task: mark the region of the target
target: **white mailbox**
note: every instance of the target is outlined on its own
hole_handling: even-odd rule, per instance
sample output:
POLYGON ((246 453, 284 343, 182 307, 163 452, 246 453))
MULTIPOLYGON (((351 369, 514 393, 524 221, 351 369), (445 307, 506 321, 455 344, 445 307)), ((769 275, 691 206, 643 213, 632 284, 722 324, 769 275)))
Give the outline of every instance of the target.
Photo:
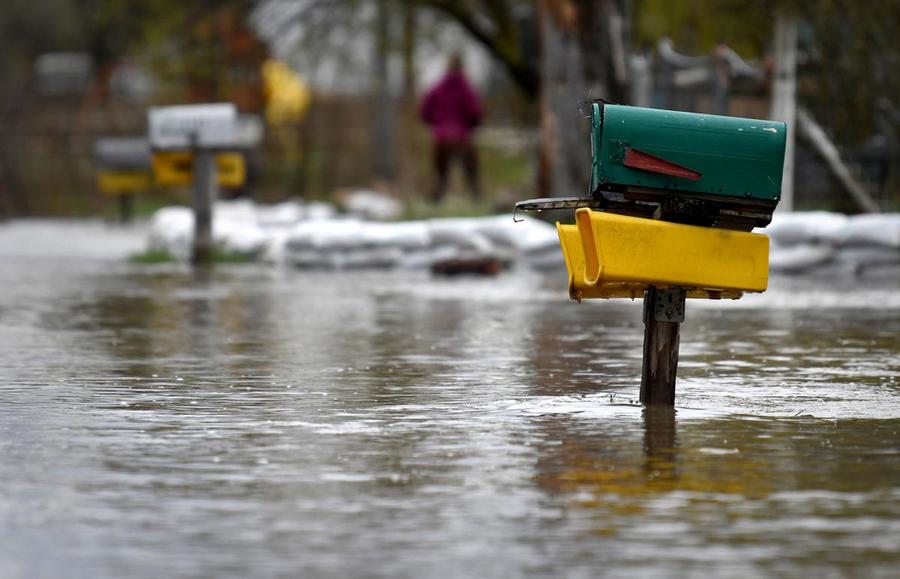
POLYGON ((148 115, 149 139, 152 148, 156 150, 188 150, 193 147, 204 149, 230 149, 236 147, 238 135, 238 116, 236 107, 230 103, 214 103, 210 104, 184 105, 150 108, 148 115))

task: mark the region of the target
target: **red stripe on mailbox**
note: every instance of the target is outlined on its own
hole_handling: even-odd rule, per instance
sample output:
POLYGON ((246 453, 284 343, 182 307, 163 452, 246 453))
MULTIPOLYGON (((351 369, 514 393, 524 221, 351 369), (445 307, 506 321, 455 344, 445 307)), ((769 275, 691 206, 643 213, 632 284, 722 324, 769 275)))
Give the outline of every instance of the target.
POLYGON ((627 148, 622 164, 628 167, 652 172, 677 177, 683 178, 695 181, 700 179, 701 173, 686 167, 681 166, 661 158, 632 148, 627 148))

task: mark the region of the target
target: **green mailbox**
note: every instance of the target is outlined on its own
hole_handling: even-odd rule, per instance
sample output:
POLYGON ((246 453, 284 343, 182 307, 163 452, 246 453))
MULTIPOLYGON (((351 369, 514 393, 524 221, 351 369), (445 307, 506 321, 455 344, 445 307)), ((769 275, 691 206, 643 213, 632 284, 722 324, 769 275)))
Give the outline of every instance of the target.
POLYGON ((691 224, 744 230, 767 225, 780 196, 787 126, 780 122, 606 104, 593 103, 591 119, 592 171, 590 188, 595 207, 614 212, 691 224))

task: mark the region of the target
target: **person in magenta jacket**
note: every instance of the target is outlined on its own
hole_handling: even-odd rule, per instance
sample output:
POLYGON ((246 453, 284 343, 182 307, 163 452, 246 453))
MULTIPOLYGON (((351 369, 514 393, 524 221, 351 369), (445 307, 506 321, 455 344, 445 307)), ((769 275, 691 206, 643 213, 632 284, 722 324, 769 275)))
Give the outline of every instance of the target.
POLYGON ((439 203, 445 192, 451 162, 461 162, 472 194, 477 199, 480 194, 478 179, 478 166, 477 155, 472 139, 473 130, 480 124, 482 115, 480 98, 467 80, 463 70, 461 59, 457 54, 450 58, 447 72, 426 94, 422 100, 419 113, 423 121, 430 127, 433 139, 433 162, 438 176, 432 192, 432 200, 439 203))

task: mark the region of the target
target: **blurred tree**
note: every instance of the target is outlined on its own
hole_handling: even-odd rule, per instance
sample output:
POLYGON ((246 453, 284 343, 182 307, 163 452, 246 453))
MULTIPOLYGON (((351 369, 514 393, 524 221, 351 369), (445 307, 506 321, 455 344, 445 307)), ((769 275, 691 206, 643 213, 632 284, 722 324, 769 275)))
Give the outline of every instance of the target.
POLYGON ((28 213, 31 207, 27 193, 24 189, 16 156, 19 147, 16 141, 21 131, 19 126, 21 109, 27 101, 33 61, 36 56, 47 51, 77 50, 82 42, 82 35, 77 23, 78 16, 70 0, 4 0, 0 5, 0 216, 28 213))
POLYGON ((541 150, 537 189, 544 196, 584 196, 588 190, 591 155, 587 139, 588 127, 588 101, 597 99, 625 103, 628 97, 629 5, 628 0, 572 0, 560 1, 542 0, 538 3, 541 40, 541 150))
POLYGON ((900 75, 896 74, 900 66, 900 0, 882 0, 862 4, 848 0, 796 0, 797 10, 806 27, 801 27, 800 48, 806 57, 799 63, 801 76, 798 97, 818 113, 819 118, 828 119, 828 124, 833 132, 846 142, 856 143, 873 133, 876 127, 879 100, 888 100, 896 110, 900 105, 900 75))
POLYGON ((526 53, 526 46, 522 37, 522 21, 516 15, 524 13, 523 8, 528 8, 534 3, 514 0, 407 0, 408 3, 417 4, 437 10, 458 23, 476 40, 485 46, 488 51, 506 71, 527 97, 537 99, 540 92, 540 79, 537 62, 526 53))
POLYGON ((82 0, 88 5, 84 11, 85 28, 88 32, 90 50, 101 72, 127 55, 139 55, 163 81, 163 85, 178 93, 185 91, 189 101, 229 100, 234 102, 243 110, 259 112, 264 104, 260 67, 267 57, 266 47, 257 39, 248 22, 253 0, 145 0, 136 2, 127 0, 82 0))
POLYGON ((876 158, 873 162, 879 166, 877 180, 886 205, 900 207, 900 77, 897 73, 900 68, 900 0, 884 0, 862 3, 845 0, 797 1, 801 16, 808 24, 800 29, 800 50, 807 57, 799 63, 798 100, 809 108, 844 148, 867 148, 876 158))

